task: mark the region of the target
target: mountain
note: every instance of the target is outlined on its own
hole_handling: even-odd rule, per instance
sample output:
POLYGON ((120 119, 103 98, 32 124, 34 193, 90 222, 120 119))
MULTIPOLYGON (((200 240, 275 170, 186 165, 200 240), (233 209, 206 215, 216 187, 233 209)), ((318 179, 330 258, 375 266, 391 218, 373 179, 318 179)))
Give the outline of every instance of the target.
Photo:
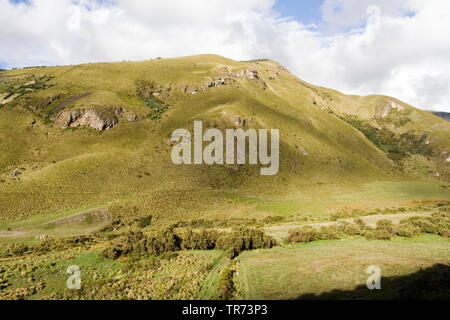
POLYGON ((450 121, 450 113, 444 112, 437 112, 433 111, 432 113, 437 116, 448 121, 450 121))
POLYGON ((195 206, 208 204, 208 197, 199 197, 197 190, 204 190, 208 194, 228 190, 237 190, 257 196, 297 193, 299 188, 306 193, 314 192, 318 185, 334 185, 333 190, 372 181, 404 179, 411 176, 449 181, 449 167, 446 161, 449 152, 450 124, 446 121, 387 96, 348 96, 336 91, 312 85, 300 80, 279 64, 270 60, 240 62, 213 55, 201 55, 182 58, 113 63, 92 63, 83 65, 13 70, 1 73, 0 145, 0 211, 2 216, 26 216, 37 213, 71 209, 105 203, 138 202, 156 201, 166 210, 172 210, 158 200, 181 194, 177 199, 193 197, 195 206), (170 135, 177 127, 192 130, 194 120, 203 120, 206 126, 218 128, 276 128, 280 130, 280 172, 274 177, 261 177, 256 166, 174 166, 170 159, 172 147, 170 135))

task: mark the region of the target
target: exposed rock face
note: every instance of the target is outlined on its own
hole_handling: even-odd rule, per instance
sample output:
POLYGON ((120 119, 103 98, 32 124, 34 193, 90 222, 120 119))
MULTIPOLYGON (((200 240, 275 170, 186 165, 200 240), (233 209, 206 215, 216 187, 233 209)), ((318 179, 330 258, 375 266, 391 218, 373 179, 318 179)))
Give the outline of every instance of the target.
POLYGON ((108 112, 100 112, 93 109, 77 109, 73 110, 69 110, 63 111, 56 117, 55 122, 61 129, 72 127, 85 126, 93 128, 101 131, 109 129, 114 127, 118 123, 118 119, 114 113, 108 112))
POLYGON ((398 103, 394 101, 389 101, 383 108, 379 108, 376 112, 375 117, 378 118, 384 118, 394 109, 400 111, 404 111, 405 109, 403 106, 398 103))
POLYGON ((207 88, 217 87, 226 85, 226 82, 230 79, 224 78, 215 78, 214 81, 208 82, 206 85, 207 88))
POLYGON ((139 120, 141 120, 144 118, 141 116, 139 116, 135 114, 131 113, 127 113, 126 112, 125 117, 127 120, 127 121, 131 122, 135 122, 139 120))
POLYGON ((240 79, 247 77, 250 80, 259 80, 259 78, 258 71, 254 69, 251 68, 237 72, 232 72, 228 71, 228 76, 240 79))
POLYGON ((15 99, 15 98, 19 96, 19 94, 15 93, 11 95, 12 94, 5 93, 7 94, 0 94, 0 105, 4 105, 10 102, 15 99))
MULTIPOLYGON (((237 79, 241 79, 246 78, 249 80, 258 81, 262 81, 262 88, 264 91, 267 87, 266 83, 260 79, 259 75, 257 70, 251 68, 237 72, 232 72, 226 67, 222 69, 222 73, 227 73, 224 76, 215 78, 211 81, 207 82, 202 92, 207 92, 208 89, 216 87, 225 86, 232 83, 234 81, 233 78, 237 79)), ((188 88, 185 88, 184 93, 188 92, 188 88)), ((198 90, 191 92, 193 94, 198 92, 198 90)))
POLYGON ((258 71, 253 69, 248 69, 244 72, 246 72, 246 75, 249 80, 259 80, 258 71))

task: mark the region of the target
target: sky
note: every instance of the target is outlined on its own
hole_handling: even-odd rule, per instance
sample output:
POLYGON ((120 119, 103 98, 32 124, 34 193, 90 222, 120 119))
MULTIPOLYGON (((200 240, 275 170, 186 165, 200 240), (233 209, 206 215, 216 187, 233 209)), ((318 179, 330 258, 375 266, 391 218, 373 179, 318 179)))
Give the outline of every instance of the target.
POLYGON ((46 65, 62 65, 104 61, 143 60, 158 57, 174 57, 206 53, 213 53, 237 60, 269 58, 282 64, 298 77, 311 83, 335 89, 348 94, 383 94, 395 97, 421 109, 450 111, 450 1, 444 0, 188 0, 0 0, 0 68, 46 65))

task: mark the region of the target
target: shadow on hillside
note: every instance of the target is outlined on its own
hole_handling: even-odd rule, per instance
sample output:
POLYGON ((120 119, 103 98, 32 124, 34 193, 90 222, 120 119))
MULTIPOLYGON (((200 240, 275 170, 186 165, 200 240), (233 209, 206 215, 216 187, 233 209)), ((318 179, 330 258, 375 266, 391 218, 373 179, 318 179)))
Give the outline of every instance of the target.
POLYGON ((305 294, 298 297, 297 300, 359 300, 411 300, 450 299, 450 265, 441 264, 437 264, 426 269, 422 269, 415 273, 405 276, 381 277, 381 290, 369 290, 365 284, 359 286, 353 290, 334 290, 317 295, 315 294, 305 294))

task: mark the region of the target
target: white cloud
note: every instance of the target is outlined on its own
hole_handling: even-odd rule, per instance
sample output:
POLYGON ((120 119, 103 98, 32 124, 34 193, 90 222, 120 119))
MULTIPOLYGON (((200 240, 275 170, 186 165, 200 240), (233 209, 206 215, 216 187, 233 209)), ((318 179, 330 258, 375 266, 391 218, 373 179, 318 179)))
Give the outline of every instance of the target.
POLYGON ((295 74, 306 81, 355 94, 368 94, 375 93, 392 95, 418 107, 450 110, 450 2, 434 0, 325 0, 323 7, 323 21, 317 30, 296 21, 280 18, 273 10, 274 0, 151 0, 119 0, 98 2, 94 0, 32 0, 30 4, 13 4, 7 0, 0 0, 0 44, 0 62, 13 66, 71 64, 93 61, 136 60, 160 56, 171 57, 202 53, 216 53, 238 60, 267 57, 274 59, 285 65, 295 74), (375 5, 381 9, 381 15, 377 15, 377 8, 370 5, 375 5))

